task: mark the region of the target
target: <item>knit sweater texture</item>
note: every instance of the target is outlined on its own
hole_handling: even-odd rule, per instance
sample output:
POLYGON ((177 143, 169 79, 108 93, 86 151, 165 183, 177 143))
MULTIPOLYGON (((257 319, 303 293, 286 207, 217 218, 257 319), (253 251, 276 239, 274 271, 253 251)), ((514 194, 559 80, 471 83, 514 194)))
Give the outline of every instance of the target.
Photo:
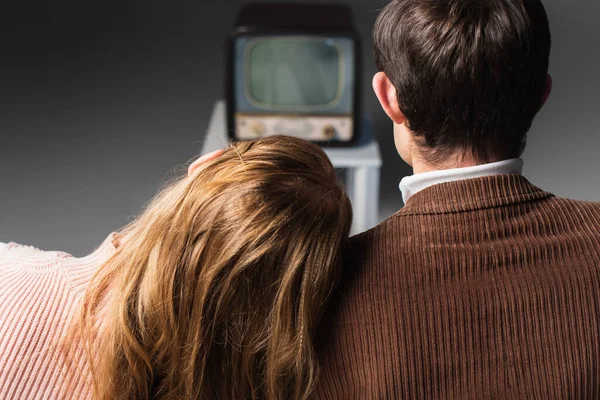
POLYGON ((322 360, 321 376, 314 397, 318 399, 585 399, 600 398, 600 204, 558 198, 535 187, 520 175, 499 175, 435 185, 413 195, 404 208, 374 229, 352 238, 341 281, 336 289, 317 335, 317 348, 322 360))
POLYGON ((111 235, 99 248, 87 257, 76 258, 64 252, 42 251, 33 247, 9 243, 0 254, 0 400, 24 400, 89 399, 91 393, 88 379, 84 353, 81 346, 74 348, 74 358, 80 360, 81 376, 73 383, 69 393, 65 393, 65 360, 61 345, 74 345, 63 342, 73 318, 77 316, 86 289, 97 270, 114 252, 111 235))
MULTIPOLYGON (((404 209, 374 229, 352 239, 342 278, 319 329, 316 344, 323 363, 315 399, 418 399, 422 398, 465 399, 527 399, 600 398, 600 204, 560 199, 540 190, 516 174, 439 184, 413 195, 404 209)), ((56 399, 65 379, 58 346, 72 318, 77 315, 83 294, 95 272, 114 251, 110 237, 89 257, 75 258, 60 252, 46 252, 12 243, 0 253, 0 399, 56 399)), ((74 399, 90 398, 84 375, 68 396, 74 399)))

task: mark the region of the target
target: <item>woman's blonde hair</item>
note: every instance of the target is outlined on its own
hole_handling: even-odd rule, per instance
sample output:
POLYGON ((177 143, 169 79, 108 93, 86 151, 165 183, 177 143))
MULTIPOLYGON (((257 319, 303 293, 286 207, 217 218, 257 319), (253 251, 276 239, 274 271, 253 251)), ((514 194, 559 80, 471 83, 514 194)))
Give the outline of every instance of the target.
POLYGON ((261 140, 234 144, 219 158, 204 165, 190 177, 185 177, 163 190, 139 217, 123 231, 124 243, 98 272, 84 298, 82 312, 72 330, 85 349, 92 393, 95 399, 306 399, 315 384, 318 368, 311 339, 320 316, 340 269, 340 256, 351 225, 351 204, 338 182, 335 171, 322 149, 306 141, 287 137, 271 137, 261 140))

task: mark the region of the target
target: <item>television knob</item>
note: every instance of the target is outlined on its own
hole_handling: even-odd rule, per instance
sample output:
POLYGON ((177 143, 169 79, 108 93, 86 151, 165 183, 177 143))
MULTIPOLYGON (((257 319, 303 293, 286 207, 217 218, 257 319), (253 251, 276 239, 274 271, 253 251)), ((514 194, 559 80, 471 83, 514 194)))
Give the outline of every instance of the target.
POLYGON ((328 125, 323 128, 323 132, 324 136, 328 139, 330 139, 334 138, 337 132, 336 131, 335 127, 331 125, 328 125))
POLYGON ((253 124, 252 123, 251 130, 252 132, 255 136, 260 137, 264 136, 266 132, 266 128, 265 124, 258 122, 253 124))

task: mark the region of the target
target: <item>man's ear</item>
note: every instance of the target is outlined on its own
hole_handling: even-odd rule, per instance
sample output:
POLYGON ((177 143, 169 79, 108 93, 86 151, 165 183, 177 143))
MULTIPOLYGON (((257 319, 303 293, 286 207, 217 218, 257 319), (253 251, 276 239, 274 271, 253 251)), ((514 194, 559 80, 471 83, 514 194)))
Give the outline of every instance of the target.
POLYGON ((552 77, 548 74, 546 76, 546 83, 542 99, 542 104, 541 102, 540 109, 546 103, 552 91, 553 83, 552 77))
POLYGON ((399 107, 396 89, 384 72, 378 72, 373 79, 373 89, 381 105, 385 112, 393 122, 399 125, 405 122, 405 117, 399 107))

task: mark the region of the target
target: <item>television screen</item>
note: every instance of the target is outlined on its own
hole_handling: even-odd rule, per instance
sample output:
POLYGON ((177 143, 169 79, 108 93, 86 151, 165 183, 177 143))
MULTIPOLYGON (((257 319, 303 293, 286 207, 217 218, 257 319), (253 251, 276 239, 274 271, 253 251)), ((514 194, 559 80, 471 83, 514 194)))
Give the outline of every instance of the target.
POLYGON ((245 32, 234 37, 231 48, 232 62, 231 67, 229 109, 229 127, 237 139, 248 140, 271 135, 280 134, 299 137, 321 143, 351 143, 356 133, 355 113, 357 106, 357 43, 354 36, 340 33, 258 34, 245 32))
POLYGON ((246 68, 248 92, 251 102, 261 108, 275 109, 282 106, 287 107, 293 106, 324 107, 328 108, 334 106, 339 100, 343 83, 344 67, 339 49, 334 40, 325 38, 306 37, 302 38, 277 37, 273 38, 257 39, 247 47, 246 68))
POLYGON ((360 41, 352 22, 352 12, 348 6, 335 4, 280 4, 253 2, 243 6, 228 41, 227 121, 230 138, 238 140, 250 140, 278 134, 298 137, 328 146, 352 146, 358 137, 360 128, 360 41))

